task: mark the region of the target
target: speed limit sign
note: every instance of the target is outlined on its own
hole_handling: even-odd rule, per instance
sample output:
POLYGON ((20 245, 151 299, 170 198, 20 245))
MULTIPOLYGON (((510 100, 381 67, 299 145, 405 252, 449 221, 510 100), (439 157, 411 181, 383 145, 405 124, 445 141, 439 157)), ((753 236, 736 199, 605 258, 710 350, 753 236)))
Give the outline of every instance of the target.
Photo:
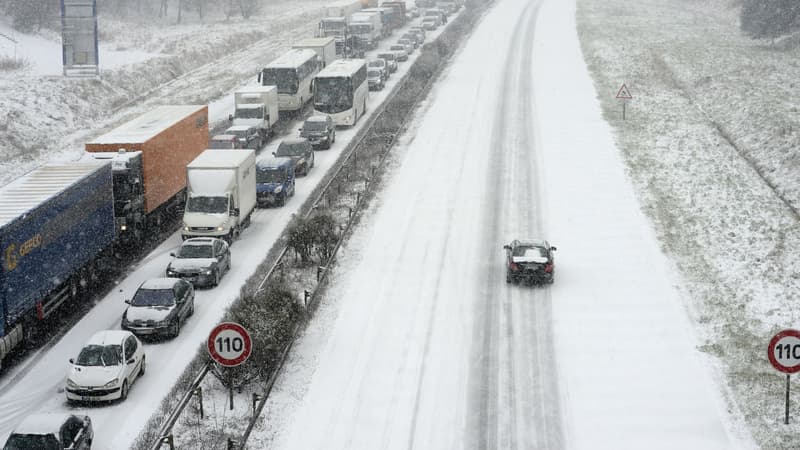
POLYGON ((773 337, 769 343, 768 348, 768 357, 770 362, 776 370, 789 374, 800 372, 800 331, 791 329, 787 329, 780 332, 773 337))
POLYGON ((211 331, 208 339, 207 346, 209 353, 214 360, 223 366, 230 367, 238 366, 248 358, 252 349, 252 342, 249 334, 244 327, 236 323, 225 322, 220 324, 211 331))

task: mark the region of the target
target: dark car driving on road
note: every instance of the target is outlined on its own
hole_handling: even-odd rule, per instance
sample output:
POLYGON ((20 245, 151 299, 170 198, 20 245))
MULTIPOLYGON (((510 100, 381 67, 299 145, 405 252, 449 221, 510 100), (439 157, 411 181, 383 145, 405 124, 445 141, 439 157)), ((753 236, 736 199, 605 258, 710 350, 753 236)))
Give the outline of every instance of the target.
POLYGON ((295 170, 296 174, 307 175, 314 164, 315 159, 312 145, 308 139, 302 138, 298 139, 287 139, 282 141, 272 156, 284 157, 288 157, 295 161, 295 170))
POLYGON ((529 284, 535 284, 554 283, 554 260, 553 253, 557 249, 546 241, 539 239, 527 239, 525 240, 515 240, 503 247, 506 251, 506 283, 513 283, 523 282, 529 284))
POLYGON ((174 258, 168 265, 166 271, 166 277, 181 278, 191 282, 196 286, 217 286, 222 276, 230 270, 231 262, 231 255, 228 243, 221 239, 210 237, 189 238, 182 243, 178 251, 170 254, 174 258))
POLYGON ((183 322, 193 314, 195 293, 192 284, 185 280, 174 278, 158 278, 145 281, 138 289, 131 300, 126 300, 129 306, 122 315, 122 328, 138 335, 166 334, 173 337, 178 336, 183 322))
POLYGON ((335 126, 331 117, 323 114, 311 115, 306 119, 302 127, 299 131, 301 138, 306 138, 311 143, 312 147, 319 147, 328 150, 335 141, 335 126))

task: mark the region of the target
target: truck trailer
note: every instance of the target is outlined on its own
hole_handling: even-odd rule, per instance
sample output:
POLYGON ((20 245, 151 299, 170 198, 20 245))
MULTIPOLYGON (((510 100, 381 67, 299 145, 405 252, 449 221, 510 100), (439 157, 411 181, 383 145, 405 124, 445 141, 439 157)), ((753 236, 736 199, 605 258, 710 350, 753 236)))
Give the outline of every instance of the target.
POLYGON ((279 103, 277 90, 277 86, 252 86, 237 90, 234 94, 235 111, 231 118, 232 126, 253 126, 257 128, 261 136, 264 141, 273 133, 274 127, 279 118, 279 103))
POLYGON ((254 150, 219 150, 207 149, 187 166, 187 200, 183 220, 182 239, 194 237, 215 237, 224 238, 230 243, 237 239, 242 229, 248 226, 257 201, 256 186, 256 166, 254 150))
POLYGON ((2 251, 2 271, 0 275, 0 361, 37 329, 40 323, 56 311, 63 302, 77 298, 89 289, 111 257, 115 237, 114 214, 114 201, 112 193, 112 169, 110 163, 98 161, 77 162, 45 165, 0 188, 0 247, 2 251))
POLYGON ((321 63, 320 69, 325 67, 330 63, 338 58, 336 52, 336 45, 334 37, 319 37, 317 38, 307 38, 303 39, 292 46, 293 49, 309 49, 314 50, 317 54, 321 63))
POLYGON ((114 179, 115 220, 120 243, 129 244, 140 242, 145 235, 148 227, 157 226, 165 219, 176 214, 185 199, 186 175, 186 165, 208 147, 208 109, 206 105, 164 105, 152 110, 85 144, 85 149, 94 158, 112 160, 114 179))

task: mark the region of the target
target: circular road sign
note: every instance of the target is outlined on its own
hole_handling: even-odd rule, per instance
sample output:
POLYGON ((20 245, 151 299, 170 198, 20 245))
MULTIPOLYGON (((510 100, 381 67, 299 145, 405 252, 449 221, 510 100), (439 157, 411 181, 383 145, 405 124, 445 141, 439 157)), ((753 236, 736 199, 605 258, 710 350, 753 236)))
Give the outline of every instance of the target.
POLYGON ((214 360, 220 364, 227 367, 232 367, 237 366, 244 362, 250 355, 252 348, 252 342, 248 332, 238 323, 225 322, 220 324, 211 331, 208 339, 207 346, 209 353, 214 360))
POLYGON ((800 331, 791 329, 787 329, 776 334, 770 341, 768 347, 768 357, 774 368, 781 372, 789 374, 800 372, 800 331))

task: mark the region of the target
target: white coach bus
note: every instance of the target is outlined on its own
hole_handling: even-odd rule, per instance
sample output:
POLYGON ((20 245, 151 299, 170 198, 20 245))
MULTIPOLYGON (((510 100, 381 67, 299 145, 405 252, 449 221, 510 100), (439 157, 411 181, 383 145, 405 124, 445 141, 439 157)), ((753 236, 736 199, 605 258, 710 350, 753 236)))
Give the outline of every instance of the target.
POLYGON ((331 117, 335 125, 354 125, 365 112, 368 95, 367 70, 366 59, 341 59, 334 61, 316 75, 314 82, 315 86, 314 107, 315 114, 327 114, 331 117))
POLYGON ((297 111, 302 109, 305 104, 313 98, 312 80, 319 71, 320 61, 315 51, 310 49, 292 49, 263 68, 258 77, 259 83, 264 86, 277 86, 279 111, 297 111))

